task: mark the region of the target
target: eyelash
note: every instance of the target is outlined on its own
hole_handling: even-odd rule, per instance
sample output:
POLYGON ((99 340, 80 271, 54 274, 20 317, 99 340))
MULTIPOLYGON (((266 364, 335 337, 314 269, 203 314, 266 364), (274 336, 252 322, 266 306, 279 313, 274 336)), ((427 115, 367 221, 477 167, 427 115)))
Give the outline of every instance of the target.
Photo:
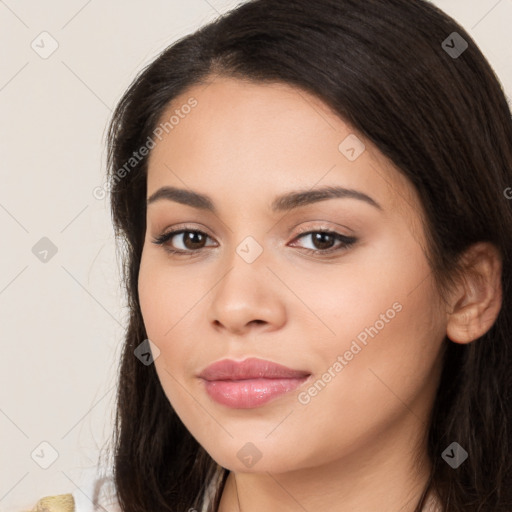
MULTIPOLYGON (((320 249, 316 249, 302 248, 310 254, 318 255, 316 254, 327 255, 336 252, 340 252, 346 250, 357 242, 356 238, 343 235, 333 231, 318 229, 316 230, 307 230, 300 232, 294 239, 294 240, 308 236, 308 235, 320 233, 329 235, 335 238, 335 240, 341 242, 341 246, 324 250, 320 249)), ((191 250, 185 251, 177 249, 172 249, 165 245, 168 242, 176 235, 187 233, 195 233, 210 238, 209 235, 200 230, 185 228, 180 229, 164 233, 153 239, 154 244, 162 246, 169 253, 179 256, 192 256, 202 251, 205 247, 195 250, 191 250)))

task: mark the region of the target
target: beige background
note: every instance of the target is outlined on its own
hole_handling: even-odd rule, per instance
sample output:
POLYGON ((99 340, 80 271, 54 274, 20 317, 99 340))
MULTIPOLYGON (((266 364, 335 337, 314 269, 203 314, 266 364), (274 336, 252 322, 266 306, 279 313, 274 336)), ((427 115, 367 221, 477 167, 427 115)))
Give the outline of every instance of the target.
MULTIPOLYGON (((107 201, 94 198, 93 189, 103 183, 105 156, 103 137, 111 111, 138 70, 169 44, 237 4, 237 0, 155 0, 151 2, 111 0, 53 0, 45 1, 0 0, 0 42, 2 49, 0 65, 0 227, 2 232, 0 278, 1 373, 0 400, 0 511, 19 510, 44 495, 71 491, 79 487, 86 493, 87 468, 93 467, 112 429, 112 408, 115 396, 115 373, 125 319, 107 201), (43 263, 31 250, 42 237, 49 238, 58 251, 43 263), (51 462, 54 453, 58 458, 45 470, 41 466, 51 462), (52 46, 58 44, 56 51, 45 59, 52 46)), ((455 18, 469 31, 489 59, 510 97, 512 93, 512 0, 438 0, 433 2, 455 18)))

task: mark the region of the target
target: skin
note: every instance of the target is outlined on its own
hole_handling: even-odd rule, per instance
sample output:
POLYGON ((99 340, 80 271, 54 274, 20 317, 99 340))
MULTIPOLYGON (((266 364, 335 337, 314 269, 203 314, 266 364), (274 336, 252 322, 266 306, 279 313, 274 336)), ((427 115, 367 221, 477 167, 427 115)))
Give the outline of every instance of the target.
POLYGON ((481 244, 468 260, 485 278, 462 284, 444 302, 439 295, 425 255, 423 216, 416 190, 374 146, 313 96, 285 84, 259 84, 215 76, 207 83, 190 88, 173 102, 161 119, 166 119, 192 96, 199 104, 153 148, 148 162, 147 198, 162 186, 173 186, 209 195, 217 210, 216 214, 163 198, 147 207, 147 228, 139 276, 140 303, 148 337, 161 351, 154 364, 167 397, 188 430, 219 464, 231 470, 221 501, 220 512, 242 512, 266 510, 412 511, 425 483, 430 466, 423 438, 439 380, 445 335, 458 343, 467 343, 490 328, 500 307, 499 257, 491 247, 481 244), (232 409, 210 400, 198 375, 209 364, 225 358, 242 360, 249 356, 266 359, 313 374, 305 385, 256 409, 232 409), (376 200, 382 210, 356 198, 331 198, 285 212, 272 212, 269 206, 276 196, 296 189, 312 190, 329 185, 357 190, 376 200), (298 400, 349 348, 356 337, 398 303, 401 309, 307 404, 298 400), (209 236, 186 247, 182 234, 174 237, 166 246, 195 253, 175 256, 152 242, 159 234, 184 227, 201 231, 209 236), (311 235, 300 236, 298 229, 333 231, 358 240, 346 249, 334 239, 317 245, 311 235), (337 147, 350 134, 355 134, 367 147, 355 161, 350 161, 337 147), (264 251, 249 264, 235 250, 250 235, 264 251), (236 454, 250 441, 263 456, 250 468, 236 454), (338 252, 311 254, 307 249, 318 249, 342 247, 338 252))

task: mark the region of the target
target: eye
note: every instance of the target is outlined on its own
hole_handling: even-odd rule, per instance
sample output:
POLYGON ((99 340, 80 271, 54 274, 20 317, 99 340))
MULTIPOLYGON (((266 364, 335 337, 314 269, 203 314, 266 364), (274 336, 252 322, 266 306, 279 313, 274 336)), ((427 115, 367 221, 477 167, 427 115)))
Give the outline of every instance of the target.
POLYGON ((168 232, 158 236, 153 241, 154 244, 165 246, 165 248, 168 252, 180 254, 198 252, 205 247, 206 240, 210 237, 202 231, 189 229, 181 229, 168 232))
MULTIPOLYGON (((178 255, 190 255, 201 252, 207 246, 206 241, 211 238, 205 233, 199 230, 183 228, 164 233, 153 239, 153 243, 163 246, 167 252, 178 255)), ((302 233, 294 240, 309 239, 313 247, 303 247, 307 252, 315 254, 327 254, 340 251, 345 250, 355 243, 357 239, 353 237, 349 237, 333 231, 323 230, 312 230, 302 233)))
POLYGON ((349 237, 333 231, 320 230, 314 231, 312 230, 301 234, 295 240, 304 239, 309 239, 311 242, 313 247, 304 247, 307 251, 315 254, 320 253, 324 254, 338 251, 346 249, 355 243, 357 239, 353 237, 349 237), (337 246, 334 244, 338 243, 337 246))

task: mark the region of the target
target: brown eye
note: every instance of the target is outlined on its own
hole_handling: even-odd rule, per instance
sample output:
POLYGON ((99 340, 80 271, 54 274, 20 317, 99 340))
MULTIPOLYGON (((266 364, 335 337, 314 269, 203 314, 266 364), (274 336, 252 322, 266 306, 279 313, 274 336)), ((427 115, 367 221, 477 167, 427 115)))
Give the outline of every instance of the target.
POLYGON ((166 250, 177 253, 197 252, 206 247, 206 242, 209 237, 207 234, 197 230, 188 230, 182 229, 180 230, 172 231, 161 235, 152 241, 153 243, 165 246, 166 250))
POLYGON ((330 234, 326 232, 320 232, 316 233, 313 233, 312 236, 313 243, 317 249, 321 250, 325 250, 331 248, 336 241, 336 239, 330 234))
POLYGON ((203 247, 206 240, 206 235, 199 232, 189 231, 185 231, 181 233, 183 236, 182 240, 185 247, 191 250, 198 249, 203 247))
POLYGON ((319 254, 340 251, 346 249, 355 243, 357 239, 353 237, 348 237, 332 231, 309 231, 300 235, 296 239, 297 241, 301 239, 310 240, 312 247, 306 247, 302 246, 306 251, 319 254))

